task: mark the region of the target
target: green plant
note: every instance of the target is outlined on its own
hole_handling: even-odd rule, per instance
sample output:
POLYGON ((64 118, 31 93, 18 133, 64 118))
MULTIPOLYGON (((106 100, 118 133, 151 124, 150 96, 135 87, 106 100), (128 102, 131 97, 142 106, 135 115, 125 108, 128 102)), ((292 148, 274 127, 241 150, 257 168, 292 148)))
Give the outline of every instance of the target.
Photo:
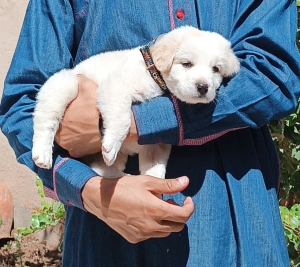
POLYGON ((15 239, 12 241, 8 241, 6 245, 3 246, 6 248, 11 248, 15 249, 15 253, 17 257, 17 260, 20 265, 15 265, 17 266, 26 267, 26 266, 25 262, 23 265, 22 258, 23 254, 24 254, 21 248, 21 246, 22 236, 19 234, 15 234, 15 239))
MULTIPOLYGON (((300 186, 300 106, 298 102, 298 106, 293 114, 284 119, 270 122, 269 127, 271 133, 279 155, 281 171, 281 180, 279 197, 280 211, 284 229, 290 261, 292 267, 300 267, 300 186)), ((296 41, 298 47, 300 50, 300 18, 299 14, 300 8, 300 0, 297 0, 298 20, 298 25, 296 41)))
POLYGON ((294 113, 282 120, 270 122, 269 127, 280 158, 281 176, 281 184, 279 197, 280 211, 284 229, 290 261, 292 267, 300 267, 300 207, 299 203, 300 189, 300 109, 299 104, 294 113))
MULTIPOLYGON (((37 208, 35 208, 35 212, 34 213, 30 218, 31 225, 28 227, 18 228, 18 234, 22 236, 25 236, 33 233, 40 230, 45 230, 47 226, 56 226, 59 221, 63 220, 63 219, 65 215, 65 210, 63 204, 54 200, 50 203, 46 201, 43 200, 41 203, 41 207, 37 208)), ((39 195, 43 198, 45 198, 45 193, 44 195, 42 180, 37 177, 36 183, 38 190, 39 195)))
MULTIPOLYGON (((281 180, 279 197, 280 211, 284 229, 290 261, 292 267, 300 267, 300 186, 300 106, 298 102, 298 106, 293 114, 284 119, 277 121, 271 121, 269 125, 270 130, 279 155, 281 171, 281 180)), ((298 47, 300 50, 300 18, 299 14, 300 8, 300 0, 297 0, 298 21, 298 25, 296 41, 298 47)))
POLYGON ((287 245, 291 263, 291 266, 298 267, 300 266, 300 204, 294 204, 291 209, 286 208, 288 207, 281 206, 280 208, 281 218, 283 223, 285 235, 287 241, 287 245))
POLYGON ((298 197, 300 194, 300 129, 300 107, 299 104, 294 113, 282 120, 276 121, 271 121, 269 125, 270 130, 275 144, 277 148, 278 153, 281 165, 281 181, 280 202, 282 205, 291 207, 293 204, 298 201, 298 197))

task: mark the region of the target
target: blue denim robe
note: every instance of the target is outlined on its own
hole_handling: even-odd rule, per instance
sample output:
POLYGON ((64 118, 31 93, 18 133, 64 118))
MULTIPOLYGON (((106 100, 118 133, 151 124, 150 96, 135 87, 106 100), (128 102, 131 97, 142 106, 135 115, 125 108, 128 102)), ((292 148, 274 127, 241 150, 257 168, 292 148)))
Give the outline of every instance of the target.
MULTIPOLYGON (((31 0, 26 15, 16 50, 5 83, 0 112, 0 126, 15 151, 18 162, 26 165, 42 178, 47 194, 65 204, 67 213, 65 232, 63 266, 145 267, 149 266, 192 267, 232 266, 247 267, 289 267, 288 256, 278 209, 277 194, 279 178, 278 158, 267 127, 268 120, 282 118, 292 112, 296 106, 299 95, 300 59, 295 43, 296 21, 295 1, 285 0, 228 0, 210 1, 188 0, 157 0, 153 1, 127 0, 61 0, 57 1, 31 0), (187 175, 190 179, 189 187, 182 192, 165 198, 171 198, 181 204, 186 196, 192 196, 195 203, 195 211, 182 232, 172 234, 166 238, 148 240, 135 245, 130 244, 98 219, 84 210, 80 192, 87 180, 96 175, 90 168, 79 161, 69 157, 67 153, 56 145, 54 151, 54 163, 52 171, 36 168, 31 158, 32 136, 32 113, 35 106, 35 96, 41 86, 52 74, 61 69, 72 67, 88 57, 100 52, 130 48, 147 43, 159 35, 182 25, 192 25, 205 30, 216 31, 229 39, 241 63, 241 71, 232 79, 226 80, 220 88, 217 101, 206 105, 187 105, 167 95, 133 106, 141 144, 161 142, 173 144, 167 171, 167 178, 187 175)), ((130 158, 127 171, 137 173, 136 158, 130 158)))

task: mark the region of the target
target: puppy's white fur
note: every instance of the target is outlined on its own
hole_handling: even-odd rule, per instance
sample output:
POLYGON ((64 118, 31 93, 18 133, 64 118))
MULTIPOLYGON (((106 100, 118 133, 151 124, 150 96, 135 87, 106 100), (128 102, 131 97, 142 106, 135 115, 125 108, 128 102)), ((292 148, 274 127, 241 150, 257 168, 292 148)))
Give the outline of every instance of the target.
MULTIPOLYGON (((98 86, 98 107, 101 112, 105 131, 102 141, 102 154, 85 157, 84 161, 103 177, 117 177, 122 176, 128 154, 139 153, 140 173, 164 178, 171 145, 161 144, 139 146, 137 143, 123 143, 131 124, 131 108, 132 102, 141 102, 162 95, 164 92, 150 76, 138 47, 130 50, 107 52, 96 55, 80 63, 73 69, 65 69, 53 75, 42 87, 37 96, 37 103, 34 113, 34 129, 32 157, 37 166, 49 169, 52 165, 52 147, 55 135, 67 106, 76 96, 78 91, 78 81, 77 74, 83 74, 95 82, 98 86)), ((190 26, 185 26, 174 30, 160 37, 150 49, 151 54, 156 67, 160 71, 168 87, 169 91, 182 101, 193 104, 200 103, 208 103, 214 100, 216 93, 224 77, 232 76, 239 71, 239 62, 231 49, 231 43, 217 33, 202 31, 190 26), (199 93, 199 84, 207 84, 207 91, 199 93)))

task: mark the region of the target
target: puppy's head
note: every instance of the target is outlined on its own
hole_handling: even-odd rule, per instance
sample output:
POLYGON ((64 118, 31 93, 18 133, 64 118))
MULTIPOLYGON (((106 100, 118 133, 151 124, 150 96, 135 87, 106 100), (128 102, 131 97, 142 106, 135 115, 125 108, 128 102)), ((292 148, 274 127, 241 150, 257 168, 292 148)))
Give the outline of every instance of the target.
POLYGON ((224 77, 228 77, 234 75, 239 71, 240 64, 237 58, 232 51, 230 42, 219 34, 205 31, 201 31, 193 27, 185 26, 174 30, 162 36, 150 49, 151 54, 156 67, 161 73, 169 89, 176 97, 185 102, 190 103, 208 103, 214 100, 216 95, 216 91, 219 87, 224 77))

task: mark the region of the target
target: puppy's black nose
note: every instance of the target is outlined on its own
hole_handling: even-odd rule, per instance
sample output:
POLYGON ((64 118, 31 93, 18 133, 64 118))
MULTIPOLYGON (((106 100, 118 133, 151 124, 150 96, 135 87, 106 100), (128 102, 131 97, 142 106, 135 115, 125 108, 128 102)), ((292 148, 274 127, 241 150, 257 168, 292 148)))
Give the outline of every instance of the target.
POLYGON ((205 95, 208 91, 208 84, 204 83, 197 83, 196 85, 197 89, 201 96, 205 95))

